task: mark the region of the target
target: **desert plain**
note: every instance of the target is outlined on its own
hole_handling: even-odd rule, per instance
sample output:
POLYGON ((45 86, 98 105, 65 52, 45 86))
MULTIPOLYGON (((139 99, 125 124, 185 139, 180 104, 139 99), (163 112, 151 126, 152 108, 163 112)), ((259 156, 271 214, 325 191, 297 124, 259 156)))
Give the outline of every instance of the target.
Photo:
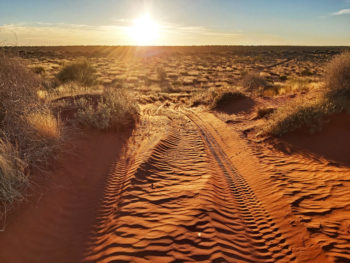
MULTIPOLYGON (((330 99, 327 78, 329 63, 350 48, 344 47, 233 46, 181 47, 130 47, 73 47, 21 47, 3 48, 4 56, 15 57, 38 82, 36 93, 38 102, 49 109, 61 129, 59 142, 47 162, 27 166, 28 186, 22 189, 23 197, 10 205, 3 203, 1 215, 0 262, 316 262, 350 262, 350 111, 342 101, 341 107, 330 99), (111 129, 103 122, 105 115, 115 113, 104 106, 115 91, 124 93, 127 99, 117 107, 132 108, 132 114, 128 121, 111 129), (85 63, 94 69, 83 78, 94 77, 89 82, 66 81, 61 69, 73 63, 85 63)), ((39 128, 42 136, 55 137, 56 133, 39 128)))

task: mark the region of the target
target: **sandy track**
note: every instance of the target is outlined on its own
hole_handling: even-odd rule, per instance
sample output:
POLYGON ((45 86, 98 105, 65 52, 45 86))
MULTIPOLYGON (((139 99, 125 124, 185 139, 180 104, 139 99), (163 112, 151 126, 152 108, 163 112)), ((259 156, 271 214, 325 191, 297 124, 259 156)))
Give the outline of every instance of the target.
POLYGON ((226 154, 221 141, 217 139, 218 134, 197 115, 192 112, 176 113, 166 137, 150 150, 146 159, 143 151, 132 159, 121 161, 111 176, 111 186, 106 191, 106 201, 102 209, 95 237, 90 245, 85 260, 93 262, 207 262, 294 262, 296 258, 282 233, 253 191, 226 154))
MULTIPOLYGON (((254 146, 233 129, 210 113, 181 110, 158 109, 155 118, 168 119, 168 126, 154 134, 150 140, 146 138, 121 154, 123 139, 119 136, 91 135, 89 141, 82 141, 80 160, 72 164, 70 159, 63 158, 62 165, 52 177, 52 183, 47 186, 47 193, 34 203, 30 204, 13 217, 7 231, 0 235, 0 262, 348 262, 349 240, 349 190, 348 169, 332 166, 322 162, 316 163, 305 156, 292 155, 288 157, 270 150, 264 146, 254 146)), ((146 109, 145 114, 152 116, 153 112, 146 109)))

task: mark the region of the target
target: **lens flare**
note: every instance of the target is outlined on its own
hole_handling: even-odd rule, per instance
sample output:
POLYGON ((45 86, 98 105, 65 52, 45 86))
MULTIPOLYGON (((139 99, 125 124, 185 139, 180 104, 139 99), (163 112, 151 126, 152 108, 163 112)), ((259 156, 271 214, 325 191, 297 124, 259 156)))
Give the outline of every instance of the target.
POLYGON ((147 14, 133 21, 133 25, 129 28, 129 32, 131 37, 137 46, 138 45, 144 46, 147 45, 155 45, 157 40, 159 36, 159 25, 153 20, 149 14, 147 14))

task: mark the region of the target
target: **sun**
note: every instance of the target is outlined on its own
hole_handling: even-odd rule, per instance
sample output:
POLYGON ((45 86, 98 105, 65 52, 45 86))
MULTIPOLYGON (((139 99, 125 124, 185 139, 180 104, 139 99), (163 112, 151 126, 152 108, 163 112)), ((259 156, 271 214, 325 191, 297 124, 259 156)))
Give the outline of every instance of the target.
POLYGON ((129 32, 131 37, 136 44, 141 46, 152 45, 156 44, 156 40, 158 39, 159 35, 159 25, 153 20, 149 14, 146 14, 141 17, 133 21, 133 25, 129 28, 129 32))

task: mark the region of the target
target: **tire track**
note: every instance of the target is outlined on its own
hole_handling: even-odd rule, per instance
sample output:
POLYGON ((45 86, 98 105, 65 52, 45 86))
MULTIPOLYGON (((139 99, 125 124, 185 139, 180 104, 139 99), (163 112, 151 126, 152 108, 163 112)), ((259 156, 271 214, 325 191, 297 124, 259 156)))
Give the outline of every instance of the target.
POLYGON ((349 242, 350 238, 349 215, 350 208, 349 204, 350 200, 350 173, 348 167, 329 165, 328 161, 317 158, 309 154, 303 153, 295 153, 292 155, 287 155, 273 149, 268 149, 268 147, 255 145, 255 149, 254 153, 261 161, 262 167, 270 176, 271 183, 276 185, 287 203, 289 203, 293 213, 297 216, 298 220, 292 223, 303 226, 309 234, 306 245, 315 244, 326 254, 330 262, 350 262, 350 247, 349 242))
POLYGON ((223 150, 214 137, 209 131, 206 124, 199 116, 192 112, 186 112, 185 115, 195 123, 199 130, 203 138, 229 184, 233 195, 237 202, 242 221, 246 227, 246 231, 247 235, 251 240, 252 245, 256 247, 258 252, 263 252, 265 255, 260 257, 266 262, 292 262, 296 260, 289 246, 286 242, 273 220, 257 198, 252 190, 244 178, 235 168, 223 150))
POLYGON ((184 113, 188 118, 179 112, 172 112, 172 123, 165 137, 152 148, 142 148, 132 157, 121 159, 111 174, 94 235, 86 250, 85 261, 92 262, 263 262, 294 262, 295 257, 276 225, 245 180, 234 167, 217 141, 200 117, 191 112, 184 113))

